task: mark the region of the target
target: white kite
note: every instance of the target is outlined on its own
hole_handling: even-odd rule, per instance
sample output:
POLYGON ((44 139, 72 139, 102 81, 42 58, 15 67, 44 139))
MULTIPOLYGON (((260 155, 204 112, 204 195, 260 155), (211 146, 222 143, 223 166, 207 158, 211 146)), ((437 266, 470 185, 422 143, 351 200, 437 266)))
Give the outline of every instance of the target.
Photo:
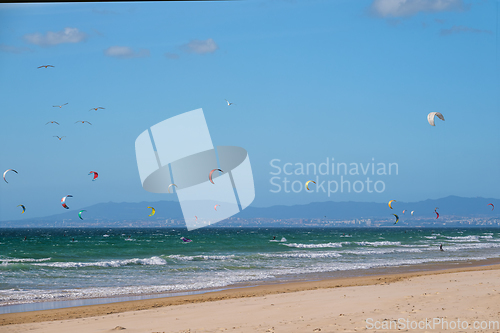
POLYGON ((435 124, 434 120, 436 116, 440 119, 444 121, 445 120, 442 114, 438 112, 430 112, 427 117, 428 121, 431 126, 435 126, 435 124))

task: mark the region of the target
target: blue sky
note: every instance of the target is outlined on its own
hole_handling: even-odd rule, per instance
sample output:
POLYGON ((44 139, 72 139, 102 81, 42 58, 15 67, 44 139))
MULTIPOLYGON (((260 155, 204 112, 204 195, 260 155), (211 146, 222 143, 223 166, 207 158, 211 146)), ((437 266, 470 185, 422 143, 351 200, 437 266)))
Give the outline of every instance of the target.
MULTIPOLYGON (((74 211, 101 202, 130 202, 176 200, 176 196, 149 193, 142 189, 135 158, 134 141, 141 132, 160 121, 202 107, 214 145, 233 145, 245 148, 249 154, 256 188, 255 206, 287 205, 321 201, 417 201, 451 195, 500 198, 500 133, 498 36, 498 1, 385 1, 277 1, 11 4, 0 4, 0 82, 2 119, 0 170, 16 169, 20 174, 8 173, 8 183, 0 183, 0 221, 64 213, 59 200, 68 193, 74 196, 66 202, 74 211), (311 185, 311 194, 302 189, 306 180, 339 181, 338 175, 271 175, 277 171, 271 164, 300 163, 323 163, 328 159, 348 164, 397 163, 399 174, 367 176, 384 184, 384 192, 338 191, 330 196, 311 185), (280 191, 271 182, 296 181, 297 193, 280 191), (442 112, 446 121, 437 120, 434 128, 427 123, 428 112, 442 112), (93 183, 87 172, 97 170, 101 176, 93 183), (21 216, 19 204, 25 204, 27 212, 21 216), (89 121, 92 125, 76 123, 79 119, 89 121), (101 105, 105 110, 87 111, 101 105), (60 109, 52 106, 69 103, 60 109), (36 69, 49 64, 56 67, 36 69), (50 120, 61 123, 44 125, 50 120), (235 104, 228 107, 225 98, 235 104), (54 135, 67 136, 60 141, 54 135)), ((366 182, 367 175, 347 175, 344 180, 366 182)))

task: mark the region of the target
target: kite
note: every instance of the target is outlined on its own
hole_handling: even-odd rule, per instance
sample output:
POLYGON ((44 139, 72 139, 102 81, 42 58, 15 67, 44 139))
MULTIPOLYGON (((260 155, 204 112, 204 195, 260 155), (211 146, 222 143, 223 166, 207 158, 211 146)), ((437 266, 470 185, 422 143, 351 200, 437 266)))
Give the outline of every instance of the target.
POLYGON ((179 238, 184 242, 191 242, 192 240, 188 238, 183 237, 179 238))
POLYGON ((398 224, 396 223, 400 220, 399 219, 398 215, 394 214, 393 214, 396 218, 396 220, 394 224, 398 224))
POLYGON ((306 182, 305 186, 307 190, 310 190, 308 186, 309 183, 311 182, 315 184, 316 184, 316 182, 311 180, 310 180, 306 182))
POLYGON ((435 212, 437 216, 436 217, 437 220, 439 218, 439 214, 436 210, 435 212))
POLYGON ((209 179, 212 184, 214 184, 213 179, 212 181, 212 176, 213 172, 217 170, 221 172, 224 172, 220 169, 214 169, 210 171, 209 175, 209 179))
POLYGON ((414 212, 415 211, 411 211, 411 215, 413 216, 414 212))
POLYGON ((406 210, 402 210, 404 211, 401 213, 405 214, 406 210))
POLYGON ((54 123, 58 125, 61 125, 55 121, 50 121, 45 124, 46 125, 50 123, 54 123))
POLYGON ((396 202, 396 200, 390 200, 388 204, 388 206, 392 209, 393 209, 391 205, 392 202, 396 202))
POLYGON ((492 206, 492 210, 494 210, 494 205, 491 203, 487 204, 492 206))
POLYGON ((66 202, 65 204, 66 198, 70 197, 74 197, 71 195, 68 195, 64 196, 61 200, 62 205, 65 209, 69 209, 69 208, 66 204, 66 202))
POLYGON ((93 181, 98 178, 98 173, 94 171, 90 171, 88 175, 91 175, 92 173, 94 174, 93 177, 92 181, 93 181))
POLYGON ((82 213, 83 212, 87 210, 81 210, 78 214, 79 217, 82 221, 83 219, 81 215, 82 213))
POLYGON ((173 186, 177 187, 177 185, 175 184, 170 184, 167 189, 169 194, 170 192, 170 187, 173 186))
POLYGON ((48 65, 43 65, 38 67, 37 68, 37 69, 42 68, 54 67, 56 66, 48 65))
POLYGON ((19 173, 15 170, 13 169, 10 169, 6 170, 3 174, 3 178, 6 183, 8 183, 6 179, 6 175, 8 171, 12 171, 16 173, 19 173))
POLYGON ((215 211, 216 210, 218 210, 215 208, 218 208, 216 207, 221 205, 217 204, 214 206, 215 211))
POLYGON ((153 216, 155 213, 155 209, 152 207, 146 207, 151 209, 152 209, 151 215, 150 213, 149 216, 153 216))
POLYGON ((18 205, 17 207, 21 206, 23 210, 22 213, 22 215, 25 211, 25 206, 23 205, 18 205))
POLYGON ((196 215, 195 218, 196 222, 198 218, 196 215))
POLYGON ((434 120, 436 115, 439 119, 440 119, 444 121, 445 120, 442 114, 438 112, 430 112, 427 117, 428 121, 431 126, 435 126, 434 120))

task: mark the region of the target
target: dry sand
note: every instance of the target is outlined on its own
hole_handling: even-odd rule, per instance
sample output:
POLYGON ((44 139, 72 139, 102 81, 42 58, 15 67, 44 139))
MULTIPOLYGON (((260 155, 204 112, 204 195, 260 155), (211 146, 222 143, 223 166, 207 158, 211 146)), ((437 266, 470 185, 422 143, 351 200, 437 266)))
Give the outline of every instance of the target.
POLYGON ((50 310, 0 315, 0 332, 48 332, 52 333, 105 332, 181 332, 185 333, 204 332, 274 332, 278 333, 309 332, 394 332, 398 331, 421 332, 500 332, 500 320, 500 265, 463 268, 429 272, 394 274, 390 275, 280 284, 228 290, 203 294, 50 310))

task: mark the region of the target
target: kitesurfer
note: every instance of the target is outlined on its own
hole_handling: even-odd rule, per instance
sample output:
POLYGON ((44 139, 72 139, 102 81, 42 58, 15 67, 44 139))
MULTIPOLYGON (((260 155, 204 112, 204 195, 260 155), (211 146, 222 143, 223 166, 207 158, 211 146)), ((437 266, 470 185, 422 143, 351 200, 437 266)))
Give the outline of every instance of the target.
POLYGON ((442 244, 440 244, 440 251, 444 251, 443 248, 442 244))

